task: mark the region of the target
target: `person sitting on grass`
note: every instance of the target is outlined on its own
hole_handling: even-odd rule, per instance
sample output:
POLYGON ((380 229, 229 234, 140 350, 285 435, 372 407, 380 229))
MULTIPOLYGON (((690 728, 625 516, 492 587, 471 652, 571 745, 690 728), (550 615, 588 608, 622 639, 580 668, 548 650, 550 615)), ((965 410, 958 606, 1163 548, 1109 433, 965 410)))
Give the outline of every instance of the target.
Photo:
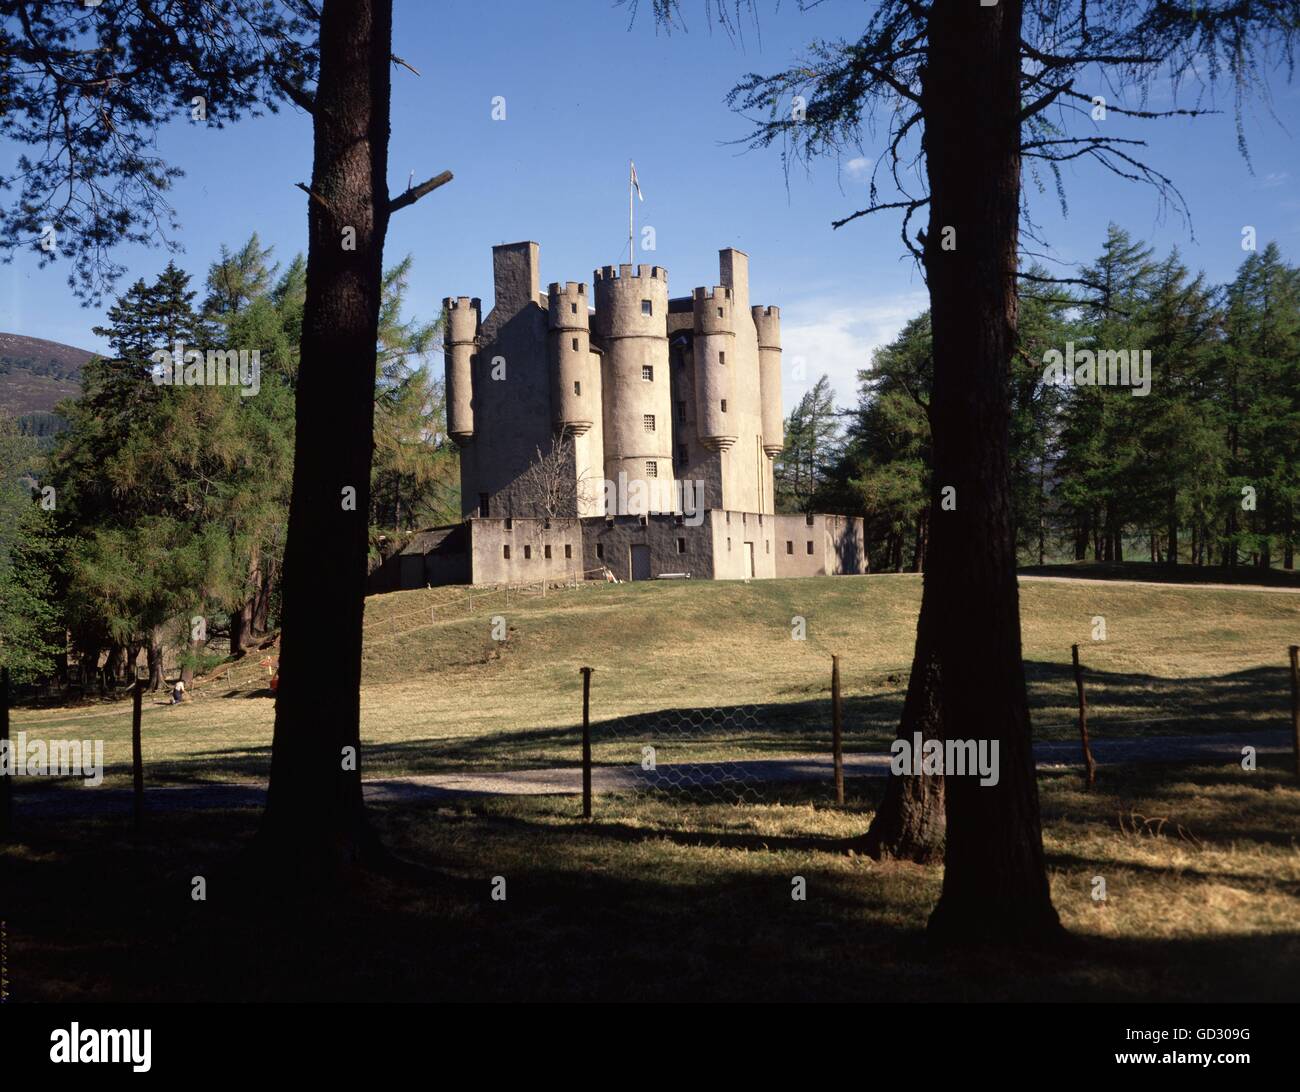
POLYGON ((175 705, 181 703, 185 697, 185 685, 183 681, 178 679, 173 689, 171 699, 171 704, 175 705))

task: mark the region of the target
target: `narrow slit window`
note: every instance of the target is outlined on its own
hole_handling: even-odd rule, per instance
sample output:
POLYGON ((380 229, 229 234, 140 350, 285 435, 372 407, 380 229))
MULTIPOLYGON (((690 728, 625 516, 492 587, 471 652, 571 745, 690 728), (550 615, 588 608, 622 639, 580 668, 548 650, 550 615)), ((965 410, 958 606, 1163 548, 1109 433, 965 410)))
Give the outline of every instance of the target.
POLYGON ((564 548, 564 555, 567 560, 572 558, 572 544, 566 544, 564 548))
POLYGON ((503 545, 503 558, 507 560, 511 559, 511 549, 510 545, 503 545))
POLYGON ((524 559, 527 560, 531 559, 531 545, 524 545, 524 559))
POLYGON ((652 300, 648 299, 643 299, 641 302, 641 313, 648 316, 653 314, 653 309, 652 300))
POLYGON ((720 401, 721 412, 726 414, 727 410, 727 402, 725 398, 720 401))
POLYGON ((719 351, 719 362, 722 366, 726 364, 726 356, 725 351, 719 351))
POLYGON ((574 386, 574 394, 580 397, 581 393, 581 386, 580 381, 574 381, 573 388, 574 386))
POLYGON ((604 545, 601 543, 596 543, 596 556, 599 560, 604 558, 604 545))
POLYGON ((677 553, 686 553, 686 538, 677 538, 677 553))
POLYGON ((550 544, 546 544, 544 547, 544 559, 550 559, 552 555, 552 548, 550 544))
POLYGON ((786 552, 789 556, 793 554, 793 544, 792 540, 787 540, 786 545, 786 552))
POLYGON ((806 551, 808 555, 812 555, 814 552, 814 544, 812 540, 807 541, 806 551))
POLYGON ((575 337, 571 339, 572 350, 579 350, 579 338, 575 337))

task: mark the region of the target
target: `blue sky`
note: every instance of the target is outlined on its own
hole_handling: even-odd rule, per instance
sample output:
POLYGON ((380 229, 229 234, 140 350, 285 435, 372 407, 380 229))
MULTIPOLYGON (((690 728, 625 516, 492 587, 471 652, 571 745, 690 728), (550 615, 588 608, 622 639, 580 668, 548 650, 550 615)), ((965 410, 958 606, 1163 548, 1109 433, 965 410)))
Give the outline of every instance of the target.
MULTIPOLYGON (((590 280, 594 267, 627 259, 627 160, 634 157, 646 201, 637 205, 638 224, 655 227, 657 249, 636 259, 666 266, 673 296, 717 280, 717 249, 735 245, 751 254, 752 301, 782 306, 788 408, 805 389, 788 367, 802 358, 809 383, 828 372, 842 401, 853 398, 856 370, 925 303, 924 285, 900 247, 897 216, 885 212, 832 232, 829 222, 866 204, 865 165, 884 151, 867 137, 858 162, 823 161, 784 177, 777 151, 746 152, 729 142, 744 137, 748 125, 724 104, 725 92, 747 71, 775 72, 814 38, 857 37, 871 3, 831 0, 802 13, 791 1, 760 0, 761 44, 751 25, 742 44, 706 24, 703 0, 684 0, 689 32, 657 35, 644 9, 630 28, 627 9, 606 1, 397 0, 394 50, 423 73, 394 70, 390 190, 451 168, 455 181, 394 217, 385 252, 390 261, 413 254, 410 311, 432 318, 445 295, 479 295, 491 306, 490 246, 528 238, 541 244, 542 280, 590 280), (491 118, 493 97, 505 96, 506 120, 491 118)), ((1177 244, 1188 264, 1216 281, 1229 279, 1242 258, 1241 227, 1256 226, 1261 243, 1275 239, 1291 262, 1300 261, 1300 195, 1296 187, 1300 131, 1300 86, 1275 80, 1270 108, 1252 104, 1245 118, 1254 174, 1236 150, 1230 93, 1219 94, 1222 116, 1136 124, 1111 115, 1105 132, 1148 139, 1147 159, 1177 182, 1191 208, 1192 225, 1159 208, 1152 192, 1082 164, 1066 171, 1071 214, 1063 220, 1053 194, 1030 194, 1031 212, 1062 261, 1089 260, 1112 220, 1164 251, 1177 244)), ((293 184, 310 179, 310 118, 291 107, 274 116, 214 130, 180 122, 161 134, 161 152, 187 171, 171 195, 182 225, 178 262, 200 281, 222 242, 238 246, 255 230, 283 261, 306 245, 306 198, 293 184)), ((22 254, 0 272, 0 329, 101 349, 91 330, 103 311, 82 309, 65 286, 65 272, 22 254)), ((130 247, 121 252, 131 279, 154 276, 167 260, 162 252, 130 247)), ((1150 101, 1154 109, 1173 101, 1162 87, 1150 101)))

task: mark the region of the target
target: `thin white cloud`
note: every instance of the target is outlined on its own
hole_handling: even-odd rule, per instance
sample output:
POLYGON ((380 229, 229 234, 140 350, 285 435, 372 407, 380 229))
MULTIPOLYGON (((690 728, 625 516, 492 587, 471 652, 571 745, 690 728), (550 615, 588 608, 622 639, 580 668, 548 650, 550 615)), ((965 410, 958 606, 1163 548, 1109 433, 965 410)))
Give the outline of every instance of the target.
POLYGON ((869 174, 873 161, 864 157, 854 157, 846 162, 843 167, 844 173, 854 180, 865 179, 869 174))
POLYGON ((782 387, 784 408, 787 413, 823 374, 827 374, 836 393, 837 404, 847 406, 857 404, 857 372, 869 366, 874 349, 890 343, 907 322, 929 306, 928 294, 923 290, 914 290, 859 303, 849 302, 842 298, 811 298, 788 305, 782 312, 783 371, 782 387), (803 380, 795 378, 802 363, 803 380))

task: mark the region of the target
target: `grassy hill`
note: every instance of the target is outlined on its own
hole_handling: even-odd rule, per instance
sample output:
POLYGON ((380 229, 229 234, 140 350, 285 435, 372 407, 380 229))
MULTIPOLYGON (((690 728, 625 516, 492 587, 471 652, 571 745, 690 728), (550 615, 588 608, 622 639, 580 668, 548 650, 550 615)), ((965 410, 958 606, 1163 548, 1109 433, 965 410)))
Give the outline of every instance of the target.
MULTIPOLYGON (((525 599, 455 587, 407 591, 368 599, 361 702, 367 769, 372 774, 572 765, 578 760, 582 665, 594 666, 592 704, 596 761, 618 763, 636 760, 643 740, 655 741, 661 761, 824 753, 828 745, 830 654, 841 654, 848 750, 882 749, 893 736, 907 682, 921 579, 909 574, 830 579, 596 585, 525 599), (807 640, 792 640, 792 617, 805 618, 807 640), (504 618, 508 640, 492 640, 493 618, 504 618)), ((1287 645, 1300 641, 1300 596, 1275 590, 1136 586, 1104 581, 1023 580, 1021 624, 1037 737, 1075 738, 1070 645, 1078 642, 1088 673, 1090 721, 1094 736, 1218 732, 1287 724, 1287 645), (1091 641, 1092 618, 1106 618, 1107 641, 1091 641)), ((144 722, 145 758, 152 778, 265 778, 274 708, 262 656, 253 654, 194 687, 194 702, 177 708, 148 704, 144 722)), ((129 760, 129 708, 126 702, 95 702, 69 708, 15 711, 15 731, 106 739, 106 761, 121 770, 129 760)))
POLYGON ((73 396, 78 392, 82 366, 96 354, 57 342, 0 332, 0 415, 19 417, 28 414, 50 412, 61 399, 73 396))

